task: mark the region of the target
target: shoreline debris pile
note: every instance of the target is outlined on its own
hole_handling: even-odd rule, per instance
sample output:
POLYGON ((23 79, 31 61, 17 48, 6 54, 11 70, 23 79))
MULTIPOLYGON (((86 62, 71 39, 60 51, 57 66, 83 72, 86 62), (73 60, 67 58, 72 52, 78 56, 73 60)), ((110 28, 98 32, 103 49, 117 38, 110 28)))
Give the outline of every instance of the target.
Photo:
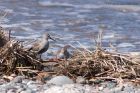
MULTIPOLYGON (((135 79, 140 78, 140 62, 134 62, 131 57, 131 56, 115 53, 113 53, 106 51, 99 46, 93 51, 90 51, 90 52, 85 49, 81 50, 77 49, 79 51, 74 51, 73 57, 67 60, 57 60, 41 61, 38 59, 36 57, 35 53, 26 50, 21 43, 21 42, 14 40, 10 40, 8 41, 7 37, 3 34, 3 30, 0 30, 0 42, 3 42, 1 43, 0 52, 0 74, 5 74, 18 73, 22 74, 22 72, 24 69, 24 68, 28 69, 27 72, 31 70, 37 70, 39 73, 39 70, 42 70, 41 73, 44 72, 48 73, 47 72, 47 71, 43 71, 43 67, 48 66, 42 64, 51 62, 58 64, 53 67, 52 65, 53 70, 51 72, 57 73, 54 75, 65 75, 70 77, 74 80, 79 76, 81 76, 85 78, 86 80, 91 81, 95 79, 100 77, 108 79, 119 78, 121 77, 123 79, 135 79)), ((49 74, 50 71, 48 71, 49 74)))
POLYGON ((115 53, 111 53, 101 49, 98 49, 90 53, 86 51, 85 50, 84 54, 80 52, 81 53, 77 53, 70 61, 69 59, 69 65, 65 66, 61 66, 60 71, 56 70, 59 72, 57 73, 62 73, 69 76, 73 78, 76 78, 77 76, 81 76, 87 79, 88 80, 93 80, 94 78, 105 77, 107 79, 119 78, 126 79, 133 79, 140 78, 140 63, 134 62, 132 61, 131 57, 127 56, 128 55, 123 55, 115 53))
POLYGON ((21 68, 21 69, 25 67, 28 67, 26 68, 31 67, 33 69, 41 69, 38 67, 41 67, 41 63, 37 60, 39 59, 36 59, 35 54, 31 53, 28 50, 27 52, 25 48, 24 50, 22 43, 20 41, 12 40, 8 39, 4 33, 4 31, 3 31, 4 29, 1 29, 0 32, 0 42, 3 42, 1 43, 0 44, 1 44, 0 51, 0 74, 6 74, 17 73, 20 71, 16 68, 21 68))

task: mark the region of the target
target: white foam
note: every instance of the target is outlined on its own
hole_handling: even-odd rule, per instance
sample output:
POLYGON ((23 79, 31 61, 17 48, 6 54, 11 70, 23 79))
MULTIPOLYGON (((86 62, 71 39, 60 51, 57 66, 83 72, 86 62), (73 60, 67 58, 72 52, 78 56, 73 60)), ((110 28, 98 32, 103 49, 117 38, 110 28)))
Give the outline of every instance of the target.
POLYGON ((30 23, 16 23, 14 24, 1 24, 1 26, 5 28, 12 27, 16 27, 23 26, 30 25, 30 23))
POLYGON ((12 9, 5 9, 3 10, 7 13, 13 13, 15 11, 12 9))
POLYGON ((61 39, 66 40, 72 40, 75 36, 74 35, 69 33, 69 34, 66 35, 66 34, 61 37, 61 39))
POLYGON ((5 18, 0 18, 0 23, 5 23, 9 22, 9 19, 5 18))
POLYGON ((48 0, 45 0, 37 2, 40 4, 38 5, 45 6, 60 6, 73 7, 73 5, 68 3, 55 2, 47 1, 48 0))
POLYGON ((44 20, 46 19, 35 19, 30 21, 31 23, 38 22, 45 23, 43 22, 53 23, 53 20, 49 19, 44 20))
POLYGON ((35 31, 29 27, 23 27, 22 25, 21 29, 23 29, 25 31, 35 31))
POLYGON ((134 47, 136 46, 130 43, 121 43, 116 47, 123 47, 121 48, 126 47, 134 47))
POLYGON ((115 35, 114 33, 107 33, 109 34, 105 34, 103 37, 103 39, 112 39, 116 36, 115 35))
POLYGON ((27 11, 30 9, 26 7, 21 7, 19 8, 27 11))
POLYGON ((78 12, 64 12, 68 15, 78 15, 78 12))
POLYGON ((42 24, 41 24, 43 28, 45 28, 50 27, 48 28, 52 27, 51 28, 55 27, 54 24, 55 23, 44 23, 42 24))
POLYGON ((140 11, 140 7, 137 5, 98 5, 90 4, 86 4, 84 5, 78 5, 78 7, 80 7, 88 9, 101 8, 111 8, 120 10, 124 10, 125 11, 126 10, 133 11, 137 12, 135 11, 140 11))
POLYGON ((38 35, 36 34, 32 34, 34 35, 22 36, 13 36, 20 40, 31 39, 32 40, 38 38, 38 35))
POLYGON ((35 16, 37 15, 26 12, 22 12, 18 14, 20 14, 26 16, 35 16))

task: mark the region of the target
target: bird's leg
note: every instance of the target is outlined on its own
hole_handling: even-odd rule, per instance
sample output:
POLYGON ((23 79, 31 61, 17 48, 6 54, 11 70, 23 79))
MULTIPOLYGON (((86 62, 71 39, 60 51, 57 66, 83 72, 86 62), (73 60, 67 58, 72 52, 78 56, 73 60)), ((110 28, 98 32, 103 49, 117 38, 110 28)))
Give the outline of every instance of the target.
POLYGON ((40 61, 42 61, 42 54, 39 55, 40 61))
POLYGON ((69 64, 67 58, 64 56, 65 66, 66 68, 69 64))

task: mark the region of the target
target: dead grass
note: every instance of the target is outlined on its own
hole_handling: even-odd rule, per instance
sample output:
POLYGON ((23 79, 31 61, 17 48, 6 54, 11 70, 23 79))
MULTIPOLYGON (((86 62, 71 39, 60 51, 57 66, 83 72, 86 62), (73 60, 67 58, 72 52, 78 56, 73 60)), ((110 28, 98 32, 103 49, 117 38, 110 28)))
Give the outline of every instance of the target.
MULTIPOLYGON (((94 51, 91 51, 87 49, 81 44, 78 42, 82 49, 83 50, 78 49, 73 46, 75 49, 73 56, 73 57, 66 61, 67 60, 61 60, 61 61, 57 59, 52 59, 44 62, 37 59, 35 53, 28 51, 25 49, 23 47, 22 43, 16 40, 12 40, 7 38, 4 33, 2 28, 1 27, 0 34, 0 73, 3 74, 7 74, 16 73, 25 74, 22 72, 29 72, 27 71, 38 70, 33 73, 38 73, 39 70, 43 70, 43 67, 41 66, 48 66, 51 64, 43 65, 45 62, 47 63, 51 62, 50 63, 54 62, 55 64, 53 67, 53 73, 57 73, 54 75, 66 75, 74 79, 76 79, 77 76, 82 76, 86 78, 88 80, 90 80, 94 78, 100 78, 98 77, 107 78, 120 78, 135 79, 140 78, 140 62, 135 62, 131 57, 131 56, 126 55, 117 53, 117 52, 112 53, 104 50, 102 47, 102 31, 100 31, 98 38, 96 41, 96 47, 94 51)), ((44 73, 48 76, 47 72, 44 73)), ((45 72, 40 72, 43 73, 45 72)))
POLYGON ((41 68, 41 64, 36 57, 35 54, 31 53, 28 50, 27 52, 25 48, 24 50, 22 43, 18 41, 14 40, 7 39, 6 35, 3 34, 4 32, 2 28, 0 31, 0 42, 2 43, 0 43, 2 47, 0 47, 0 70, 1 74, 5 74, 18 73, 17 70, 18 67, 32 67, 34 69, 41 69, 40 66, 41 68))
POLYGON ((102 47, 101 40, 102 42, 102 31, 100 31, 99 34, 98 38, 96 41, 96 48, 94 51, 90 51, 80 44, 79 45, 84 49, 82 50, 76 49, 76 50, 73 56, 69 61, 69 65, 66 66, 62 64, 60 64, 60 70, 62 71, 57 71, 58 73, 70 76, 70 77, 75 78, 78 76, 82 76, 89 80, 93 78, 100 77, 117 78, 129 79, 133 79, 140 78, 140 61, 138 62, 133 61, 132 57, 127 55, 117 53, 117 52, 112 53, 104 50, 102 47))

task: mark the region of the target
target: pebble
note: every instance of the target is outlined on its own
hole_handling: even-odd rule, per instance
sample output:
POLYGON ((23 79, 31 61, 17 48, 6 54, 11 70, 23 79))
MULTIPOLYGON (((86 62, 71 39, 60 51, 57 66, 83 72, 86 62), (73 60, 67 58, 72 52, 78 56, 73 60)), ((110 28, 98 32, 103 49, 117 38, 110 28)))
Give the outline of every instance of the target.
POLYGON ((73 84, 74 83, 73 80, 72 80, 66 76, 57 76, 53 78, 46 83, 51 84, 52 84, 60 86, 66 84, 73 84))
POLYGON ((99 91, 102 91, 104 88, 105 87, 99 87, 99 91))
POLYGON ((35 93, 30 89, 26 89, 28 90, 21 91, 20 93, 35 93))
POLYGON ((6 92, 9 93, 16 93, 16 89, 10 89, 6 92))
MULTIPOLYGON (((89 85, 90 89, 84 89, 88 87, 85 87, 79 84, 65 84, 67 85, 59 86, 54 86, 45 91, 45 93, 94 93, 93 87, 92 89, 89 85)), ((97 93, 96 91, 95 93, 97 93)))
POLYGON ((22 79, 26 78, 23 76, 18 76, 14 78, 11 82, 16 83, 22 83, 22 79))
POLYGON ((116 88, 117 82, 107 81, 109 82, 105 82, 102 84, 104 87, 108 87, 110 89, 114 88, 115 86, 116 88))
POLYGON ((85 78, 81 76, 78 76, 76 80, 76 83, 81 84, 85 84, 86 82, 85 78))
POLYGON ((19 88, 18 90, 17 88, 17 93, 21 93, 23 91, 27 89, 23 88, 19 88))
POLYGON ((115 87, 117 88, 110 89, 110 93, 121 93, 123 91, 124 87, 122 84, 121 86, 115 87))
MULTIPOLYGON (((11 81, 0 85, 0 93, 140 93, 140 90, 138 86, 136 87, 132 85, 134 84, 129 83, 119 84, 121 85, 116 85, 116 83, 112 81, 109 81, 103 82, 99 84, 90 85, 74 83, 73 82, 71 79, 66 76, 55 76, 57 77, 53 77, 50 81, 47 81, 50 83, 43 84, 39 83, 36 81, 29 80, 22 78, 24 80, 20 80, 21 77, 19 77, 13 78, 15 79, 11 81), (24 81, 26 82, 21 82, 24 81)), ((80 80, 76 82, 80 82, 80 83, 84 81, 84 77, 83 79, 81 76, 77 78, 80 80)))
POLYGON ((131 93, 135 93, 134 87, 128 84, 124 84, 124 91, 127 93, 129 93, 131 90, 131 93))
POLYGON ((134 93, 140 93, 140 89, 139 89, 134 93))

